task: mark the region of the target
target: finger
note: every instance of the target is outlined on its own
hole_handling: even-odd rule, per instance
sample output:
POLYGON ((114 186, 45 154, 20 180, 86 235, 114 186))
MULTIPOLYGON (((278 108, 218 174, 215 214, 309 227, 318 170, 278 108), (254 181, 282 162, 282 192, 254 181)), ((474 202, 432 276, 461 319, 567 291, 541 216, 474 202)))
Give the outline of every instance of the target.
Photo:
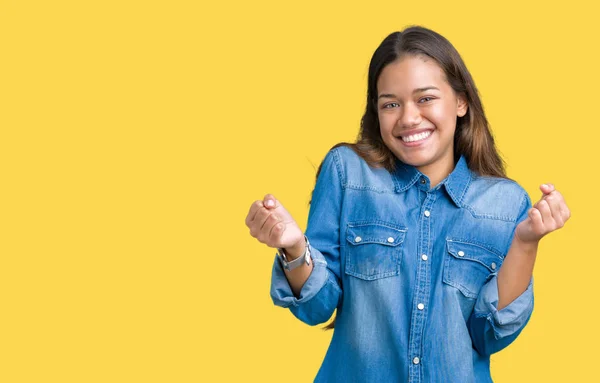
POLYGON ((531 227, 533 232, 539 235, 541 235, 542 234, 544 230, 544 226, 542 216, 540 212, 537 208, 532 208, 528 211, 528 215, 531 221, 531 227))
POLYGON ((547 203, 550 209, 551 214, 556 223, 561 228, 564 224, 564 220, 563 215, 561 209, 562 196, 556 191, 554 191, 544 197, 544 199, 547 203))
POLYGON ((540 190, 542 190, 542 195, 540 198, 533 207, 537 207, 540 201, 547 198, 549 196, 555 194, 560 194, 559 192, 555 190, 553 184, 544 184, 540 185, 540 190))
POLYGON ((280 222, 277 222, 270 228, 268 240, 270 244, 274 245, 279 243, 284 230, 285 230, 285 226, 284 223, 279 221, 280 222))
POLYGON ((553 227, 554 223, 555 224, 550 207, 547 201, 545 200, 541 200, 538 205, 537 209, 541 214, 542 220, 545 228, 553 227))
POLYGON ((262 226, 259 233, 258 238, 261 242, 268 243, 270 232, 273 226, 275 226, 280 220, 276 218, 274 214, 269 214, 262 226))
POLYGON ((570 210, 567 205, 563 196, 558 190, 555 190, 549 194, 548 198, 554 199, 559 212, 559 215, 563 224, 570 218, 571 214, 570 210))
POLYGON ((270 213, 266 208, 262 207, 261 207, 256 214, 253 220, 250 224, 251 230, 251 235, 258 238, 261 229, 264 224, 270 213))
POLYGON ((552 192, 555 188, 553 184, 551 183, 547 183, 540 185, 540 190, 542 191, 543 195, 543 196, 552 192))
POLYGON ((257 215, 255 222, 256 228, 260 231, 263 227, 266 221, 272 214, 272 212, 265 208, 262 208, 257 215))
POLYGON ((570 210, 566 204, 567 203, 564 203, 561 210, 564 218, 565 223, 571 216, 571 214, 570 210))
POLYGON ((277 199, 271 194, 266 194, 263 200, 264 206, 270 209, 276 208, 280 206, 277 199))
POLYGON ((259 210, 259 209, 263 207, 263 201, 257 200, 251 206, 249 210, 248 214, 246 218, 246 226, 250 226, 252 222, 255 218, 256 214, 259 210))

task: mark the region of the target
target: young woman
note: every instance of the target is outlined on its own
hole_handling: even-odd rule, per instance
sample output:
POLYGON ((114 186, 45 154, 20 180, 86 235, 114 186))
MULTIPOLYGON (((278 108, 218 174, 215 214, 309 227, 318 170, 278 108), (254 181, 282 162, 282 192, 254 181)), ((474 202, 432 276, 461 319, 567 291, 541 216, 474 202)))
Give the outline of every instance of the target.
POLYGON ((315 382, 491 382, 490 356, 513 342, 527 323, 533 311, 533 269, 540 238, 564 225, 571 215, 561 194, 550 183, 539 186, 543 197, 532 206, 526 190, 505 175, 504 165, 496 149, 475 84, 463 61, 450 42, 432 30, 416 26, 388 35, 376 50, 370 62, 366 106, 357 143, 338 143, 328 152, 318 170, 305 234, 278 200, 271 193, 252 205, 245 221, 253 237, 277 250, 272 273, 271 297, 276 305, 289 308, 296 317, 312 326, 327 321, 337 309, 332 340, 315 382))

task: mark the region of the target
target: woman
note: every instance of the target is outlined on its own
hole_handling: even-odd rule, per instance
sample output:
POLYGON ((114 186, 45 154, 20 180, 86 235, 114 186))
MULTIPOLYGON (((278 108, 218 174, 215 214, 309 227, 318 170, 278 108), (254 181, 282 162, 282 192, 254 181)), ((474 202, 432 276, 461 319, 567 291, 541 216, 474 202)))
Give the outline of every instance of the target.
POLYGON ((253 204, 245 221, 253 237, 278 250, 273 267, 271 293, 275 305, 289 308, 296 317, 312 326, 327 321, 337 308, 333 338, 315 381, 320 382, 491 382, 489 356, 513 342, 527 323, 533 310, 533 268, 540 238, 564 225, 570 214, 561 194, 550 184, 540 185, 543 196, 533 207, 526 190, 505 175, 503 162, 496 150, 474 81, 457 51, 444 37, 428 29, 416 26, 388 35, 376 50, 369 66, 367 100, 358 141, 354 144, 339 143, 328 152, 318 170, 305 235, 279 201, 271 194, 253 204))

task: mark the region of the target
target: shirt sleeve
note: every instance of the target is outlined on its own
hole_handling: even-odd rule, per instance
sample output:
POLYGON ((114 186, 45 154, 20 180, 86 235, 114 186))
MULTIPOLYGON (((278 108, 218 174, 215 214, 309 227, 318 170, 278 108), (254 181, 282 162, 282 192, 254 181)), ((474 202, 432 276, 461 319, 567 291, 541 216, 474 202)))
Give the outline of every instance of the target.
POLYGON ((293 293, 279 259, 275 255, 272 272, 270 295, 275 305, 287 308, 300 320, 310 325, 315 325, 325 322, 331 317, 341 298, 342 292, 340 278, 340 247, 339 228, 342 200, 342 182, 343 176, 339 152, 334 148, 328 152, 323 161, 312 195, 308 218, 307 228, 305 234, 310 242, 313 265, 312 271, 297 297, 293 293))
MULTIPOLYGON (((516 339, 528 322, 532 314, 534 305, 533 284, 533 276, 524 292, 509 304, 500 310, 497 309, 498 299, 497 273, 494 273, 491 278, 482 288, 478 296, 475 306, 468 323, 469 329, 474 346, 481 355, 490 355, 501 350, 509 345, 516 339)), ((531 200, 525 191, 519 217, 516 222, 515 226, 527 217, 527 212, 531 207, 531 200)), ((514 236, 514 229, 511 237, 511 244, 514 236)))

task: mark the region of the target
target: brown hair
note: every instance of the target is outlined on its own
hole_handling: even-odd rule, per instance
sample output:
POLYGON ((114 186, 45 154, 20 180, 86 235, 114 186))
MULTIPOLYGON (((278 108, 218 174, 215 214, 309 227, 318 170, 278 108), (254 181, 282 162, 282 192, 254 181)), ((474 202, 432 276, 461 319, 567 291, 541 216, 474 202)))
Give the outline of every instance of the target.
MULTIPOLYGON (((449 41, 438 33, 420 26, 411 26, 400 32, 394 32, 387 36, 375 51, 369 64, 366 110, 361 120, 360 129, 356 143, 341 142, 333 146, 330 150, 340 146, 347 146, 351 148, 372 167, 383 167, 392 173, 395 169, 395 156, 382 140, 377 113, 377 80, 384 67, 406 55, 426 56, 435 60, 445 73, 446 79, 456 94, 464 95, 468 104, 468 110, 464 117, 458 117, 454 140, 454 159, 464 155, 469 168, 479 175, 506 178, 504 161, 499 155, 475 84, 460 55, 449 41)), ((336 318, 323 329, 333 329, 336 318)), ((316 176, 318 178, 322 166, 322 162, 318 168, 316 176)))

